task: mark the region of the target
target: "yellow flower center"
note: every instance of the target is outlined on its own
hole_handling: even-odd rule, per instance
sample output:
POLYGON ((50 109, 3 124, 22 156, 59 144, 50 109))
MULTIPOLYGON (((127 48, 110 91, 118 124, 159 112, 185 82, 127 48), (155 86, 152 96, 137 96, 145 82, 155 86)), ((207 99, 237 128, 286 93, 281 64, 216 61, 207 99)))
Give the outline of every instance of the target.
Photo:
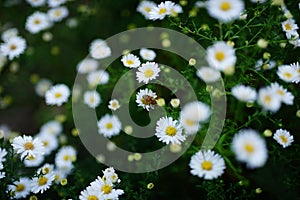
POLYGON ((24 145, 25 150, 33 150, 34 148, 34 144, 31 142, 26 142, 24 145))
POLYGON ((87 200, 98 200, 98 198, 94 195, 90 195, 87 200))
POLYGON ((22 192, 25 188, 26 187, 22 184, 20 183, 16 185, 16 190, 15 188, 16 192, 22 192))
POLYGON ((250 144, 246 144, 245 147, 244 147, 247 153, 253 153, 254 151, 254 147, 250 144))
POLYGON ((284 25, 286 30, 292 30, 292 26, 288 23, 284 25))
POLYGON ((195 125, 195 121, 188 119, 185 120, 186 125, 190 126, 194 126, 195 125))
POLYGON ((94 103, 95 102, 95 98, 93 97, 91 97, 90 100, 91 103, 94 103))
POLYGON ((62 158, 66 161, 68 161, 70 158, 70 156, 68 155, 66 155, 62 158))
POLYGON ((223 61, 225 59, 225 55, 222 51, 218 51, 215 55, 215 58, 219 61, 223 61))
POLYGON ((44 176, 43 176, 39 178, 38 181, 38 185, 41 186, 45 185, 47 183, 48 179, 44 176))
POLYGON ((145 12, 149 13, 151 11, 151 7, 145 7, 145 10, 144 8, 145 12))
POLYGON ((63 95, 61 93, 55 93, 55 98, 59 98, 63 95))
POLYGON ((159 13, 161 15, 166 13, 167 12, 166 8, 160 8, 159 13))
POLYGON ((288 140, 286 139, 288 138, 283 135, 280 135, 280 138, 283 143, 287 143, 288 140))
POLYGON ((208 171, 212 169, 213 165, 210 161, 203 161, 201 165, 201 166, 203 170, 207 170, 208 171))
POLYGON ((118 103, 116 102, 112 102, 112 107, 114 108, 118 107, 118 103))
POLYGON ((154 72, 152 71, 154 70, 149 69, 145 70, 144 74, 147 78, 151 78, 149 77, 153 76, 154 72))
POLYGON ((113 124, 109 122, 109 123, 106 124, 106 129, 111 129, 113 126, 113 124))
POLYGON ((56 10, 54 13, 55 16, 58 17, 61 15, 61 11, 60 10, 56 10))
POLYGON ((133 60, 128 60, 125 62, 129 65, 133 65, 134 64, 133 60))
POLYGON ((14 44, 11 44, 10 46, 10 50, 14 50, 18 47, 14 44))
POLYGON ((220 6, 220 9, 224 11, 227 11, 231 9, 231 4, 228 2, 222 2, 220 6))
POLYGON ((264 98, 265 103, 269 104, 270 103, 272 99, 270 95, 266 95, 264 98))
POLYGON ((34 160, 36 158, 32 155, 28 156, 25 158, 28 160, 34 160))
POLYGON ((47 141, 43 141, 43 144, 46 148, 48 146, 48 142, 47 141))
POLYGON ((34 22, 34 24, 38 25, 39 23, 40 25, 40 20, 39 19, 35 19, 34 22))
POLYGON ((48 174, 50 171, 51 170, 47 167, 46 167, 42 169, 42 173, 44 174, 48 174))
POLYGON ((176 135, 176 131, 177 131, 175 127, 171 126, 168 126, 166 129, 166 133, 168 136, 172 136, 176 135))
POLYGON ((101 189, 104 194, 108 194, 111 193, 112 187, 109 185, 103 185, 101 189))
POLYGON ((284 94, 285 94, 283 90, 278 90, 278 92, 277 92, 280 96, 284 96, 284 94))
POLYGON ((282 75, 285 77, 289 79, 292 77, 292 74, 288 72, 286 72, 282 75))

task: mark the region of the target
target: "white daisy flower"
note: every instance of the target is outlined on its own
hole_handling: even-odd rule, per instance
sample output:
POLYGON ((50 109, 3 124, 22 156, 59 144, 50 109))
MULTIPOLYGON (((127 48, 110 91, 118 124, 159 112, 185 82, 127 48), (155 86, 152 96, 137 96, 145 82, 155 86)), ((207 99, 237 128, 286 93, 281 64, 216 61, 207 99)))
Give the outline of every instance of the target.
POLYGON ((14 181, 12 185, 8 185, 8 189, 13 192, 14 196, 12 197, 15 199, 25 198, 30 194, 31 188, 31 180, 29 178, 25 177, 21 177, 18 181, 14 181))
POLYGON ((98 121, 98 130, 99 134, 103 135, 105 137, 109 138, 113 136, 117 135, 120 133, 122 124, 116 115, 112 115, 106 114, 98 121))
POLYGON ((1 38, 2 40, 6 42, 7 41, 11 38, 18 36, 18 29, 14 28, 11 28, 6 30, 2 33, 1 38))
POLYGON ((295 22, 295 20, 291 18, 289 19, 288 19, 285 21, 281 23, 282 27, 283 30, 285 31, 287 38, 291 38, 293 36, 298 34, 297 32, 298 26, 295 22))
POLYGON ((150 15, 149 17, 149 13, 153 10, 152 9, 157 6, 154 2, 150 1, 143 0, 145 1, 141 1, 138 6, 137 9, 137 11, 141 13, 146 19, 149 19, 150 15))
POLYGON ((118 176, 115 172, 114 168, 112 167, 108 167, 110 168, 106 168, 103 172, 103 177, 101 178, 105 181, 107 181, 113 183, 120 183, 121 181, 118 177, 118 176))
POLYGON ((148 82, 152 80, 157 78, 159 76, 159 72, 161 71, 157 63, 153 62, 147 62, 143 64, 142 65, 142 66, 138 68, 138 72, 136 72, 137 79, 139 83, 144 82, 142 83, 148 84, 148 82))
POLYGON ((283 146, 283 148, 285 148, 291 145, 291 144, 294 140, 293 136, 291 135, 289 131, 281 129, 278 129, 273 136, 273 140, 274 138, 279 144, 283 146))
POLYGON ((90 86, 94 87, 98 85, 102 85, 108 83, 109 79, 109 73, 103 70, 99 70, 91 72, 87 75, 87 80, 90 86))
POLYGON ((124 66, 127 67, 131 68, 135 68, 139 67, 141 63, 138 57, 132 54, 126 54, 128 55, 124 55, 121 60, 124 66))
POLYGON ((33 34, 37 33, 50 27, 51 27, 52 23, 51 23, 47 14, 37 11, 35 12, 27 18, 25 26, 26 30, 33 34))
POLYGON ((44 97, 44 96, 47 91, 48 90, 49 90, 52 85, 52 82, 48 79, 43 78, 39 80, 35 86, 35 92, 36 92, 38 96, 43 97, 44 97))
POLYGON ((174 5, 174 3, 169 1, 165 1, 167 2, 162 2, 157 6, 153 7, 149 13, 149 19, 152 20, 159 20, 157 19, 161 20, 165 18, 165 16, 169 15, 171 14, 171 10, 174 5))
POLYGON ((296 74, 298 74, 298 76, 291 82, 298 83, 300 82, 300 69, 299 62, 294 63, 290 64, 291 67, 296 74))
POLYGON ((88 186, 85 190, 81 191, 79 197, 80 200, 100 200, 101 198, 101 190, 99 190, 99 188, 96 189, 90 186, 88 186))
POLYGON ((84 94, 83 99, 84 97, 84 103, 88 105, 91 108, 96 108, 101 102, 101 98, 100 94, 96 91, 86 91, 84 94))
POLYGON ((293 105, 294 97, 294 95, 292 93, 287 91, 287 89, 283 88, 284 87, 280 85, 276 82, 274 83, 273 83, 269 86, 270 90, 272 90, 277 94, 278 94, 279 97, 282 102, 288 105, 293 105))
POLYGON ((117 99, 113 99, 109 101, 109 103, 108 108, 114 111, 115 111, 120 108, 120 105, 118 100, 117 99))
POLYGON ((6 42, 1 44, 0 47, 0 51, 3 56, 8 56, 9 60, 11 60, 16 57, 18 57, 25 51, 26 47, 26 42, 22 37, 16 36, 14 37, 12 37, 6 40, 6 42))
POLYGON ((156 100, 157 96, 156 93, 151 90, 147 88, 145 89, 140 89, 138 93, 136 95, 136 102, 140 108, 141 107, 142 107, 148 111, 151 109, 154 109, 154 107, 156 104, 156 100))
POLYGON ((36 155, 38 156, 33 157, 35 156, 27 156, 27 157, 24 161, 25 168, 26 167, 36 167, 41 165, 41 164, 44 160, 44 155, 36 155))
POLYGON ((183 11, 182 7, 178 4, 174 4, 171 8, 170 10, 171 14, 171 16, 177 16, 178 14, 183 12, 183 11))
POLYGON ((297 73, 295 73, 295 70, 289 65, 282 65, 278 67, 277 74, 281 80, 282 80, 289 83, 294 81, 298 78, 299 78, 297 73))
POLYGON ((49 7, 57 7, 65 3, 66 3, 67 0, 48 0, 48 3, 49 7))
POLYGON ((71 146, 65 146, 60 149, 59 150, 55 156, 55 165, 56 167, 61 169, 66 168, 64 169, 73 168, 73 166, 72 162, 74 162, 77 158, 76 153, 77 155, 77 151, 71 146))
POLYGON ((242 13, 244 10, 244 2, 240 0, 208 0, 207 4, 207 8, 209 15, 217 19, 221 22, 228 23, 236 19, 239 19, 240 13, 242 13))
POLYGON ((50 188, 51 184, 52 185, 55 178, 54 173, 51 173, 37 177, 34 177, 31 181, 31 191, 36 194, 38 193, 42 193, 50 188))
POLYGON ((64 7, 59 7, 50 9, 47 14, 48 14, 50 20, 54 22, 59 22, 61 21, 69 15, 69 11, 68 11, 67 7, 63 6, 64 7))
POLYGON ((56 136, 62 133, 63 129, 63 128, 61 123, 55 120, 50 120, 52 121, 49 121, 41 126, 40 131, 39 135, 40 134, 46 134, 56 136))
POLYGON ((6 161, 6 157, 7 153, 6 149, 2 148, 0 148, 0 163, 2 163, 6 161))
POLYGON ((208 151, 200 151, 193 155, 189 164, 190 168, 191 168, 190 173, 193 175, 209 180, 217 178, 223 174, 224 173, 224 169, 226 168, 224 160, 220 155, 211 150, 206 150, 208 151))
POLYGON ((25 0, 33 7, 39 7, 45 4, 46 0, 25 0))
POLYGON ((42 132, 37 135, 37 138, 39 138, 43 144, 45 148, 45 155, 48 155, 52 153, 52 151, 56 150, 58 146, 58 140, 56 136, 51 134, 47 134, 46 132, 42 132))
POLYGON ((245 102, 252 102, 256 100, 257 99, 257 95, 256 90, 251 87, 242 85, 235 85, 231 90, 233 96, 240 101, 245 102))
POLYGON ((173 119, 172 117, 163 117, 159 119, 156 124, 156 131, 155 135, 159 138, 159 141, 161 141, 167 144, 171 143, 172 144, 181 144, 187 138, 183 135, 182 131, 182 127, 178 121, 173 119))
POLYGON ((110 56, 111 54, 111 50, 110 48, 104 40, 100 39, 95 39, 91 44, 89 50, 91 57, 95 59, 102 59, 110 56))
POLYGON ((225 71, 225 69, 229 67, 233 67, 235 64, 237 59, 235 53, 235 51, 232 46, 231 46, 227 44, 223 41, 219 41, 217 42, 216 42, 211 46, 207 48, 206 62, 207 61, 209 65, 209 66, 221 71, 225 71))
POLYGON ((55 168, 53 171, 53 172, 55 176, 54 182, 57 184, 59 184, 62 179, 67 178, 68 174, 64 172, 66 171, 64 170, 60 170, 59 168, 55 168))
POLYGON ((98 67, 98 61, 94 60, 96 59, 89 58, 87 58, 83 60, 77 65, 77 72, 81 74, 84 74, 89 73, 95 71, 98 67))
POLYGON ((156 55, 156 53, 152 50, 144 48, 141 48, 139 53, 142 58, 142 59, 150 61, 153 61, 155 59, 156 55))
POLYGON ((234 136, 232 143, 232 149, 236 156, 236 159, 241 162, 245 162, 247 167, 250 168, 254 168, 261 167, 266 163, 268 155, 267 149, 265 141, 256 131, 249 129, 245 129, 240 131, 234 136))
POLYGON ((201 68, 197 70, 196 75, 205 82, 207 83, 211 83, 216 81, 221 78, 220 72, 210 67, 201 67, 201 68))
POLYGON ((101 190, 100 199, 106 199, 104 200, 113 199, 118 199, 120 195, 124 194, 124 191, 120 189, 115 189, 113 188, 114 186, 112 182, 108 178, 105 182, 101 177, 99 177, 94 181, 90 183, 91 187, 95 190, 101 190))
POLYGON ((70 91, 68 87, 64 84, 58 84, 53 86, 46 92, 45 97, 47 106, 48 105, 54 105, 61 106, 62 104, 67 102, 70 95, 70 91))
POLYGON ((53 173, 54 169, 54 165, 52 164, 47 163, 45 164, 41 167, 37 169, 37 173, 42 175, 46 175, 52 173, 53 173))
POLYGON ((15 152, 19 154, 21 154, 21 159, 25 158, 26 157, 31 156, 36 157, 34 156, 42 155, 45 153, 45 149, 43 143, 37 138, 34 139, 30 136, 23 135, 23 137, 21 136, 19 136, 13 139, 12 145, 15 152))
POLYGON ((257 101, 259 105, 260 105, 266 110, 268 110, 272 112, 276 112, 280 109, 281 105, 281 100, 277 93, 269 88, 261 88, 258 93, 258 97, 257 101))

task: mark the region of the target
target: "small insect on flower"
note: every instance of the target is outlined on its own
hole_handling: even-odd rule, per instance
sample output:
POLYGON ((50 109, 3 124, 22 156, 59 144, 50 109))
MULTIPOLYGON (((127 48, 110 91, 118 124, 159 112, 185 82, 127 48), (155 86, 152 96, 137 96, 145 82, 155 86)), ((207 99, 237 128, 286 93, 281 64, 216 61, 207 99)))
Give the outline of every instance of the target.
POLYGON ((157 105, 157 98, 155 98, 151 96, 147 95, 143 95, 141 100, 143 104, 148 105, 154 105, 152 106, 157 105))

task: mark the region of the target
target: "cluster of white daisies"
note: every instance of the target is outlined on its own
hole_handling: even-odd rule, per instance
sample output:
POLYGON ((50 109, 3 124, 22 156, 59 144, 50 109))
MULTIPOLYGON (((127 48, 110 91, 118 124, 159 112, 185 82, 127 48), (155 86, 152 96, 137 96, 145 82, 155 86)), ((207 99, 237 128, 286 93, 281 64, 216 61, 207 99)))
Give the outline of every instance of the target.
POLYGON ((119 199, 120 194, 121 195, 125 193, 122 189, 115 189, 115 185, 119 183, 121 181, 118 177, 118 176, 113 167, 109 167, 103 171, 103 175, 102 177, 98 176, 97 179, 90 183, 90 185, 83 190, 80 194, 79 199, 82 200, 87 200, 108 199, 112 199, 116 200, 119 199))
MULTIPOLYGON (((21 175, 23 170, 21 166, 16 167, 15 176, 12 180, 14 181, 9 184, 6 192, 11 195, 12 199, 26 198, 31 192, 36 194, 38 193, 42 193, 50 188, 54 184, 62 184, 66 183, 68 174, 70 175, 74 167, 73 162, 76 161, 77 151, 71 146, 62 146, 59 150, 59 138, 62 132, 62 126, 60 122, 54 120, 46 123, 41 127, 40 132, 33 137, 28 135, 17 136, 12 139, 11 144, 13 148, 13 152, 8 152, 5 148, 0 148, 0 169, 6 169, 2 166, 7 166, 10 164, 6 164, 6 156, 10 153, 9 157, 13 157, 20 156, 20 162, 22 162, 25 167, 30 168, 39 167, 34 173, 25 175, 26 174, 21 175), (58 150, 55 155, 54 164, 44 163, 45 158, 51 154, 54 150, 58 150)), ((6 178, 5 172, 0 172, 0 178, 6 178)), ((6 140, 8 136, 3 135, 6 140)))

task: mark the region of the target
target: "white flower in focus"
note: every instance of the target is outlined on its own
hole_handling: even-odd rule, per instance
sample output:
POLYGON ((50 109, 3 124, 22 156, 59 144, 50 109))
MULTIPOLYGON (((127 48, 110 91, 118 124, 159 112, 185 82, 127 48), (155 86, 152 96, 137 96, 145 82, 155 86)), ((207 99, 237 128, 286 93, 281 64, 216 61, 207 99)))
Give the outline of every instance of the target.
POLYGON ((124 191, 120 189, 115 189, 113 188, 114 186, 110 179, 106 179, 105 181, 100 177, 99 177, 94 181, 90 183, 91 187, 95 190, 101 191, 100 198, 100 199, 104 199, 106 200, 111 199, 115 199, 115 200, 119 199, 119 196, 125 193, 124 192, 124 191))
POLYGON ((94 87, 98 85, 102 85, 108 83, 109 79, 109 73, 103 70, 96 70, 98 71, 93 71, 88 74, 87 77, 88 82, 90 86, 94 87))
POLYGON ((120 105, 118 100, 117 99, 113 99, 109 101, 109 103, 108 108, 114 111, 115 111, 120 108, 120 105))
POLYGON ((101 102, 101 97, 99 93, 95 91, 86 91, 84 94, 83 99, 84 97, 84 103, 88 105, 91 108, 96 108, 101 102))
POLYGON ((138 106, 142 107, 148 111, 151 109, 154 109, 154 106, 157 104, 156 101, 157 96, 156 93, 151 90, 147 88, 145 89, 140 89, 138 93, 136 95, 136 102, 138 105, 138 106))
POLYGON ((156 53, 152 50, 144 48, 141 48, 139 53, 142 58, 142 59, 150 61, 153 61, 155 59, 156 55, 156 53))
POLYGON ((209 180, 217 178, 220 176, 224 173, 224 169, 226 168, 224 160, 220 155, 211 150, 206 150, 208 151, 200 151, 193 155, 191 158, 189 165, 191 169, 190 172, 191 174, 207 180, 209 180))
POLYGON ((101 190, 98 188, 94 188, 90 186, 88 186, 85 190, 81 191, 80 196, 79 194, 79 199, 82 200, 100 200, 101 198, 101 190))
POLYGON ((45 4, 46 0, 25 0, 33 7, 37 7, 41 6, 45 4))
POLYGON ((8 185, 8 189, 12 191, 13 191, 14 195, 13 198, 16 199, 25 198, 30 194, 31 188, 31 180, 29 178, 25 177, 21 177, 19 180, 15 181, 14 181, 12 185, 8 185))
POLYGON ((197 70, 196 75, 205 82, 208 83, 216 82, 216 81, 220 79, 221 76, 219 71, 215 70, 214 68, 208 67, 201 67, 201 68, 197 70))
POLYGON ((163 117, 159 119, 156 124, 156 131, 155 135, 159 138, 159 141, 161 141, 167 144, 171 143, 172 144, 181 144, 186 138, 183 134, 182 127, 178 121, 173 119, 172 117, 163 117))
POLYGON ((165 16, 166 16, 171 14, 171 11, 175 4, 173 2, 169 1, 164 1, 166 2, 162 2, 157 6, 153 7, 149 14, 149 19, 152 20, 161 20, 165 18, 165 16))
POLYGON ((12 37, 6 40, 4 44, 3 42, 0 46, 0 51, 3 56, 8 56, 9 60, 11 60, 16 57, 18 57, 25 51, 26 47, 26 42, 22 37, 16 36, 14 37, 12 37))
POLYGON ((232 143, 232 149, 236 156, 236 159, 241 162, 245 162, 247 167, 250 168, 256 168, 261 167, 266 163, 268 156, 267 148, 266 145, 265 141, 256 131, 249 129, 245 129, 240 131, 234 136, 232 143))
POLYGON ((127 67, 131 68, 135 68, 139 67, 141 63, 138 57, 132 54, 126 54, 128 55, 124 55, 121 60, 124 66, 127 67))
POLYGON ((280 109, 281 105, 281 100, 277 93, 269 88, 261 88, 258 93, 258 97, 257 101, 259 105, 260 105, 265 109, 263 110, 268 110, 272 112, 276 112, 280 109))
POLYGON ((35 86, 35 92, 36 92, 38 96, 43 97, 44 97, 46 92, 48 91, 46 90, 49 90, 52 85, 52 82, 50 80, 42 78, 42 79, 39 80, 35 86))
POLYGON ((48 0, 48 3, 49 7, 57 7, 65 3, 66 3, 67 0, 48 0))
POLYGON ((45 149, 43 143, 37 138, 34 139, 30 136, 23 135, 23 137, 21 136, 19 136, 13 139, 12 145, 14 150, 17 154, 21 154, 21 158, 22 160, 27 157, 33 156, 34 157, 39 155, 43 155, 45 153, 45 149))
POLYGON ((67 7, 66 7, 62 6, 64 7, 59 7, 50 9, 47 14, 48 14, 50 20, 54 22, 59 22, 61 21, 69 15, 69 11, 68 11, 67 7))
POLYGON ((54 105, 61 106, 62 104, 67 102, 70 95, 70 91, 68 87, 64 84, 58 84, 53 86, 46 92, 45 97, 47 106, 48 105, 54 105))
POLYGON ((257 99, 257 95, 256 91, 252 87, 241 85, 237 85, 231 89, 232 95, 240 101, 245 102, 252 102, 256 100, 257 99))
POLYGON ((289 65, 282 65, 278 67, 277 74, 281 80, 282 80, 289 83, 294 81, 298 78, 299 78, 297 73, 295 73, 295 70, 289 65))
POLYGON ((52 26, 52 24, 47 14, 37 11, 35 12, 27 18, 25 26, 26 30, 28 30, 30 33, 35 34, 52 26))
POLYGON ((279 130, 276 130, 275 135, 274 133, 273 139, 275 139, 279 144, 283 146, 283 148, 285 148, 291 145, 291 144, 294 140, 293 136, 291 135, 289 131, 281 129, 277 129, 279 130))
POLYGON ((142 66, 138 68, 138 71, 136 73, 137 79, 139 83, 144 82, 142 83, 148 84, 148 82, 152 80, 157 78, 159 76, 160 68, 159 68, 157 63, 153 62, 147 62, 143 64, 142 65, 142 66))
POLYGON ((292 19, 287 19, 287 20, 281 23, 283 31, 285 31, 287 38, 290 38, 298 34, 297 32, 298 26, 295 22, 295 20, 291 18, 292 19))
POLYGON ((149 19, 150 15, 149 14, 152 10, 153 8, 157 6, 154 2, 150 1, 149 1, 143 0, 145 1, 141 1, 138 6, 137 9, 137 11, 143 15, 145 15, 143 16, 147 19, 149 19))
POLYGON ((223 41, 220 41, 216 42, 211 46, 207 48, 206 62, 207 61, 209 65, 209 66, 214 68, 220 71, 224 71, 229 67, 234 67, 237 59, 235 53, 235 51, 232 46, 231 46, 227 44, 223 41))
POLYGON ((11 38, 18 36, 18 29, 14 28, 11 28, 6 30, 2 33, 1 38, 2 40, 6 42, 8 40, 11 38))
POLYGON ((112 115, 106 114, 98 121, 98 133, 104 136, 105 137, 109 138, 113 136, 117 135, 120 133, 122 124, 116 115, 112 115))
POLYGON ((209 15, 217 19, 221 22, 228 23, 234 20, 239 19, 240 13, 242 13, 244 10, 244 2, 240 0, 208 0, 206 6, 207 4, 207 8, 209 15))
POLYGON ((94 60, 96 59, 87 58, 83 60, 77 65, 77 69, 78 73, 83 74, 89 73, 95 71, 98 67, 98 61, 94 60))
POLYGON ((34 194, 41 193, 42 193, 50 188, 51 184, 52 185, 55 178, 55 177, 54 173, 48 173, 50 174, 40 176, 38 177, 34 177, 31 181, 31 192, 36 193, 34 194))

